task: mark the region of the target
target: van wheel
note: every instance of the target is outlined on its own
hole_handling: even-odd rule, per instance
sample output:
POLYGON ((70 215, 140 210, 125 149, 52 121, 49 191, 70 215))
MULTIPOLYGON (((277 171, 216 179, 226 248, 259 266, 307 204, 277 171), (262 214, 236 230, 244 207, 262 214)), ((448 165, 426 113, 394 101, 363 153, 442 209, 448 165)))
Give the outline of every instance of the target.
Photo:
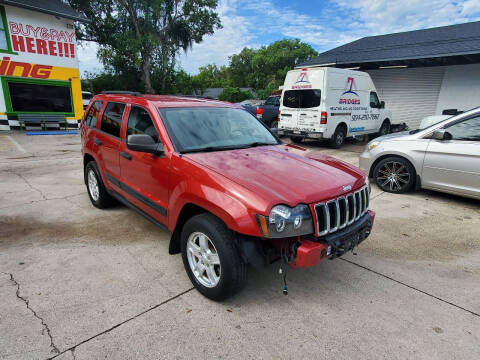
POLYGON ((390 122, 387 120, 385 120, 382 124, 378 132, 378 136, 388 135, 386 134, 390 133, 390 122))
POLYGON ((330 141, 331 146, 337 149, 341 147, 344 143, 346 138, 346 130, 345 126, 339 125, 336 129, 330 141))
POLYGON ((291 136, 290 138, 292 141, 293 142, 298 144, 302 142, 303 141, 303 137, 295 136, 291 136))
POLYGON ((109 195, 104 185, 97 165, 95 161, 90 161, 85 167, 84 173, 85 181, 87 188, 88 194, 91 201, 94 206, 101 209, 110 207, 114 202, 113 198, 109 195))
POLYGON ((217 301, 222 300, 233 295, 243 288, 246 282, 247 274, 247 267, 237 249, 235 243, 235 235, 223 222, 212 214, 204 213, 190 218, 183 227, 181 237, 181 247, 182 257, 185 269, 192 283, 199 292, 208 298, 217 301))

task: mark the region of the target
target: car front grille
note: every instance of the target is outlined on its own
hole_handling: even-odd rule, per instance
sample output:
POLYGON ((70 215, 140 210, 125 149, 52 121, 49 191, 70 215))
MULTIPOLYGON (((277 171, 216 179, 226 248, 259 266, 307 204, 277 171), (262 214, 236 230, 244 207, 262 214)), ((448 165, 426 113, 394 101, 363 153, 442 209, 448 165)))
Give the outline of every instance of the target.
POLYGON ((351 193, 345 196, 341 196, 335 199, 315 204, 314 206, 317 223, 317 236, 321 236, 338 231, 353 223, 366 213, 369 207, 369 197, 370 195, 368 186, 365 186, 357 191, 351 193))

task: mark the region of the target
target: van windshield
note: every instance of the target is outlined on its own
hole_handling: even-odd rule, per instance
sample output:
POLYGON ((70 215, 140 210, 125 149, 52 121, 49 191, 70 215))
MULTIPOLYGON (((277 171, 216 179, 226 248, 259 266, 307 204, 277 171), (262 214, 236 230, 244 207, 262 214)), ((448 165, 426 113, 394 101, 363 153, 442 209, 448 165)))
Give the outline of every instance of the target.
POLYGON ((283 106, 290 108, 312 108, 320 106, 321 90, 317 89, 305 89, 303 90, 291 90, 285 91, 283 102, 283 106))

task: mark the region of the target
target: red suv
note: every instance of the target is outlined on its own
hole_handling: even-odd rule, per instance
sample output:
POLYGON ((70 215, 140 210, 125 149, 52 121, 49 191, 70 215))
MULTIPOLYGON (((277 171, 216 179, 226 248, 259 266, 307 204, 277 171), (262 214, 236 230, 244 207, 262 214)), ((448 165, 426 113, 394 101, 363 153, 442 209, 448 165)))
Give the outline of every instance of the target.
POLYGON ((169 254, 182 253, 185 269, 195 287, 204 295, 215 300, 223 299, 240 290, 245 283, 248 264, 260 269, 277 260, 293 268, 314 266, 327 258, 333 259, 354 248, 370 234, 375 214, 369 208, 369 184, 365 173, 356 167, 330 157, 316 154, 298 146, 282 143, 271 130, 239 106, 217 101, 181 97, 142 95, 138 93, 110 92, 93 97, 81 125, 85 181, 93 206, 104 209, 116 200, 132 208, 171 234, 169 254))

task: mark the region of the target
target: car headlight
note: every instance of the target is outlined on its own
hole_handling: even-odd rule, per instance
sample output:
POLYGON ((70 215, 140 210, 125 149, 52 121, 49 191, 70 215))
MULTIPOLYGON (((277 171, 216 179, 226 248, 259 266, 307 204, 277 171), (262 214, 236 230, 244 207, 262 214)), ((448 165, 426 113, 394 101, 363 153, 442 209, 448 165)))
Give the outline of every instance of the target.
POLYGON ((380 143, 379 141, 372 141, 367 144, 365 149, 366 151, 370 151, 376 148, 380 143))
POLYGON ((310 234, 314 233, 313 226, 313 222, 311 212, 308 206, 309 205, 301 204, 293 208, 283 205, 277 205, 272 208, 268 217, 257 215, 257 217, 262 234, 268 238, 282 238, 310 234))

